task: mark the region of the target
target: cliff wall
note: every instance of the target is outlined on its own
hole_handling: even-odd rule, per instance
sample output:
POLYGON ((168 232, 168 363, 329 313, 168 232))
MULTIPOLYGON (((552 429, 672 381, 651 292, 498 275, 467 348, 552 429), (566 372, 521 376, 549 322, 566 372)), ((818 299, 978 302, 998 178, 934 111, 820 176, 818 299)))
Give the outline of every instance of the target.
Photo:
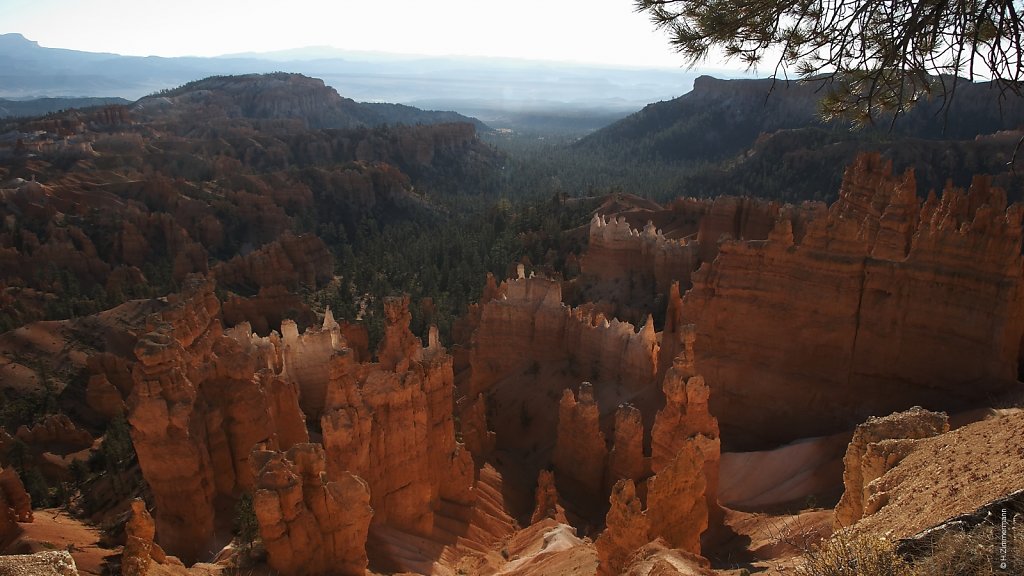
POLYGON ((711 410, 720 420, 727 443, 749 448, 832 432, 855 425, 853 420, 918 404, 938 409, 960 405, 1006 389, 1016 381, 1017 361, 1024 323, 1021 289, 1021 207, 1007 207, 1004 193, 978 178, 969 192, 948 188, 940 199, 933 195, 923 202, 914 197, 913 173, 895 177, 878 156, 866 155, 848 169, 839 200, 824 214, 810 218, 799 242, 794 232, 795 219, 784 212, 766 241, 723 241, 717 259, 692 274, 693 288, 682 297, 681 316, 696 326, 695 368, 712 384, 711 410))
POLYGON ((587 250, 580 260, 581 290, 585 300, 599 303, 621 319, 640 322, 648 313, 660 314, 664 309, 664 302, 673 284, 678 284, 684 292, 691 287, 691 274, 705 262, 711 262, 717 257, 719 241, 723 239, 762 240, 766 238, 782 208, 779 204, 752 198, 718 197, 712 200, 682 198, 659 210, 633 210, 610 216, 595 214, 590 223, 587 250))
POLYGON ((452 359, 441 346, 434 330, 425 349, 409 330, 408 297, 386 300, 386 333, 378 354, 381 363, 356 363, 347 355, 339 355, 330 360, 325 409, 321 419, 328 474, 349 471, 365 479, 370 489, 375 524, 383 524, 427 538, 433 533, 435 516, 444 501, 466 505, 473 503, 474 465, 469 452, 455 440, 452 359))
POLYGON ((220 325, 218 301, 214 295, 212 282, 191 278, 181 294, 169 296, 167 308, 147 321, 147 331, 135 346, 136 361, 132 371, 133 386, 127 402, 131 434, 144 478, 151 488, 156 506, 155 515, 159 545, 190 563, 213 552, 219 543, 215 534, 215 501, 219 498, 232 498, 241 490, 252 490, 255 480, 247 458, 254 444, 268 440, 277 446, 279 429, 289 441, 305 440, 296 389, 277 382, 258 362, 261 356, 254 344, 224 335, 220 325))
POLYGON ((586 307, 573 308, 562 303, 560 283, 542 278, 517 278, 501 284, 495 297, 481 306, 479 323, 473 333, 470 353, 471 375, 469 393, 473 395, 484 391, 495 382, 535 362, 569 361, 575 375, 582 380, 619 384, 632 390, 638 390, 655 382, 658 348, 656 334, 650 320, 638 331, 629 323, 607 318, 602 314, 592 312, 586 307))

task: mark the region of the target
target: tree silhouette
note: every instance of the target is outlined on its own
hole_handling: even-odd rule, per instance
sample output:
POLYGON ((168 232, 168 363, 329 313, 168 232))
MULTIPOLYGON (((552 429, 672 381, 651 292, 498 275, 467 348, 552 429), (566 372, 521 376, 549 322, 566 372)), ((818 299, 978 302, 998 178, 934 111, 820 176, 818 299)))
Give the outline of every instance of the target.
POLYGON ((954 95, 960 78, 994 80, 1004 95, 1009 91, 1019 95, 1023 73, 1021 57, 1023 49, 1021 13, 1024 3, 1013 0, 800 0, 793 2, 778 0, 635 0, 636 10, 648 13, 655 25, 670 32, 670 42, 692 66, 718 51, 753 68, 767 59, 775 61, 774 78, 795 73, 803 80, 818 79, 830 86, 822 108, 826 117, 844 115, 867 124, 883 113, 901 114, 921 99, 938 96, 946 105, 954 95))

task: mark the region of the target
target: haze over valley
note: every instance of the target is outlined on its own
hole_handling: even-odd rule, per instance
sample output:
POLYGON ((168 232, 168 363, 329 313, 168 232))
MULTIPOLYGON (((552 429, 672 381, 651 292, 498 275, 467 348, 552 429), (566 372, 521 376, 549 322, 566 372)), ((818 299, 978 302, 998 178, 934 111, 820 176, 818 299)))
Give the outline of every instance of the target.
MULTIPOLYGON (((123 56, 44 47, 16 33, 0 35, 0 58, 5 64, 0 77, 0 98, 19 100, 40 98, 115 97, 131 100, 208 76, 283 71, 299 73, 322 79, 346 97, 365 102, 399 103, 431 110, 451 110, 475 117, 498 128, 577 134, 596 129, 639 109, 651 102, 670 99, 688 91, 698 73, 681 69, 605 66, 491 57, 438 57, 310 48, 267 53, 241 54, 207 58, 185 57, 164 58, 123 56)), ((15 115, 18 109, 9 107, 8 115, 15 115)))
POLYGON ((1024 170, 1024 96, 1002 82, 927 76, 932 93, 913 92, 913 106, 887 108, 843 87, 861 71, 801 82, 757 77, 711 55, 705 68, 684 69, 649 16, 678 19, 653 4, 593 0, 504 4, 455 0, 379 4, 230 2, 117 5, 12 0, 0 43, 0 574, 164 576, 498 576, 907 576, 1024 574, 1024 170), (823 114, 845 96, 871 113, 823 114))

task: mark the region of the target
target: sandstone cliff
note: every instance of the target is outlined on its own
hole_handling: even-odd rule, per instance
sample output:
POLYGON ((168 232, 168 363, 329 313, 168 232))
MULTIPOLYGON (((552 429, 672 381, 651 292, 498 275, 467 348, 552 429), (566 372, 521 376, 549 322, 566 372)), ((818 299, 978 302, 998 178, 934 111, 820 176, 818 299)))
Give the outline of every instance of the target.
POLYGON ((596 382, 612 382, 633 390, 640 390, 655 380, 658 348, 653 323, 647 322, 638 332, 631 324, 592 313, 584 307, 572 308, 562 303, 560 284, 554 281, 540 278, 520 278, 501 283, 495 298, 482 305, 479 323, 473 334, 470 358, 472 369, 470 392, 474 394, 484 391, 489 385, 533 362, 569 361, 580 380, 592 379, 596 382))
POLYGON ((347 471, 333 475, 326 471, 324 452, 319 444, 297 444, 285 453, 271 451, 253 451, 251 461, 256 479, 254 506, 262 539, 267 550, 269 566, 280 573, 298 576, 330 575, 335 576, 360 576, 365 574, 367 566, 366 542, 373 510, 370 505, 370 490, 365 481, 347 471))
MULTIPOLYGON (((127 410, 140 466, 155 498, 156 541, 188 562, 207 556, 218 544, 218 504, 256 488, 264 536, 275 541, 270 561, 280 570, 313 548, 310 532, 322 529, 287 512, 279 519, 262 489, 278 490, 277 499, 291 507, 292 480, 278 484, 284 469, 293 470, 302 495, 322 472, 329 478, 322 489, 333 495, 335 480, 345 487, 358 475, 380 537, 426 538, 442 547, 449 545, 486 546, 510 531, 512 522, 489 485, 477 486, 478 471, 468 450, 455 439, 453 363, 432 328, 426 348, 409 331, 408 297, 386 301, 387 327, 378 355, 380 362, 361 362, 328 310, 323 323, 300 334, 293 321, 282 322, 283 335, 256 336, 244 322, 224 332, 212 282, 192 278, 181 294, 170 297, 163 310, 149 319, 147 331, 137 342, 127 410), (320 419, 323 447, 309 448, 306 418, 320 419), (261 456, 250 467, 248 454, 256 444, 281 452, 295 448, 285 456, 261 456)), ((328 550, 286 573, 314 574, 337 553, 328 550)), ((385 564, 401 561, 394 550, 379 549, 370 556, 385 564)), ((116 388, 98 365, 95 387, 116 388)), ((357 547, 366 559, 366 536, 361 545, 340 553, 348 559, 357 547)), ((317 518, 321 516, 316 499, 305 504, 317 518)), ((341 545, 349 536, 331 535, 341 545)))
POLYGON ((607 465, 608 450, 605 438, 600 429, 598 405, 594 399, 591 383, 585 382, 580 385, 578 395, 574 395, 571 390, 565 390, 559 405, 559 415, 556 444, 552 458, 554 466, 555 477, 563 493, 573 494, 575 498, 592 507, 603 495, 605 469, 607 465))
POLYGON ((469 452, 455 440, 452 360, 437 340, 436 330, 432 330, 427 347, 423 348, 409 330, 408 297, 385 301, 387 323, 378 363, 356 363, 347 355, 335 356, 331 362, 324 413, 321 419, 328 472, 334 475, 346 470, 363 477, 370 487, 375 524, 384 524, 410 533, 429 537, 435 529, 435 514, 445 502, 469 506, 473 501, 474 464, 469 452))
POLYGON ((896 177, 878 157, 867 155, 849 167, 839 200, 824 214, 812 214, 801 237, 792 210, 783 211, 767 241, 724 241, 715 262, 705 264, 692 276, 694 286, 682 299, 682 317, 696 326, 695 367, 712 385, 711 411, 719 418, 727 444, 748 448, 837 431, 856 419, 918 404, 936 408, 957 406, 1005 389, 1016 381, 1017 358, 1024 327, 1024 308, 1021 304, 1021 208, 1006 205, 1005 195, 979 178, 968 192, 951 188, 922 202, 914 197, 913 174, 896 177))
POLYGON ((134 384, 128 402, 131 433, 142 471, 155 499, 158 542, 169 552, 190 563, 212 552, 217 543, 214 531, 216 498, 231 498, 241 490, 252 489, 255 480, 247 461, 252 445, 262 441, 277 441, 278 428, 288 432, 288 441, 303 440, 305 430, 295 422, 301 422, 295 390, 278 384, 257 365, 261 355, 253 342, 237 340, 223 334, 220 325, 218 304, 211 282, 191 278, 182 294, 170 297, 168 307, 149 321, 148 331, 135 346, 134 384))
MULTIPOLYGON (((691 287, 691 275, 705 262, 712 262, 717 255, 719 242, 724 239, 749 240, 762 240, 766 238, 782 208, 779 204, 751 198, 719 197, 712 200, 679 199, 663 208, 626 211, 608 216, 606 212, 595 214, 590 223, 586 252, 580 260, 581 288, 583 298, 607 307, 617 318, 640 322, 650 312, 661 312, 672 285, 677 284, 685 291, 691 287)), ((600 210, 614 209, 614 206, 603 205, 600 210)))
MULTIPOLYGON (((706 514, 709 509, 719 518, 716 491, 720 447, 717 421, 708 412, 709 389, 694 367, 694 328, 672 324, 672 332, 656 333, 650 317, 640 331, 634 332, 631 325, 592 314, 587 308, 571 308, 561 303, 559 285, 549 280, 522 277, 491 288, 490 297, 469 320, 476 328, 472 335, 468 391, 488 403, 486 424, 495 427, 497 451, 508 454, 536 453, 533 465, 545 466, 544 456, 550 457, 558 490, 574 514, 586 517, 601 509, 617 479, 631 478, 642 498, 647 498, 648 477, 668 467, 680 453, 697 444, 702 459, 699 495, 706 514), (666 368, 658 386, 662 347, 679 351, 675 367, 666 368), (554 443, 545 445, 542 439, 554 437, 554 443), (564 381, 561 390, 553 388, 564 381)), ((471 422, 471 431, 480 426, 471 422)))
POLYGON ((610 465, 639 479, 646 469, 643 450, 661 393, 656 384, 659 347, 651 318, 637 331, 633 325, 604 317, 587 307, 572 308, 562 303, 559 283, 541 278, 519 278, 494 286, 490 300, 480 305, 477 316, 469 318, 474 325, 468 354, 470 371, 460 389, 463 406, 470 407, 468 398, 478 398, 477 416, 463 408, 463 431, 473 434, 472 444, 481 444, 481 429, 488 427, 485 441, 493 430, 493 453, 521 461, 522 474, 531 482, 541 470, 553 467, 561 495, 579 501, 572 512, 599 524, 609 491, 616 478, 606 473, 610 465), (639 422, 625 418, 616 430, 616 411, 626 402, 638 409, 639 422), (609 450, 615 450, 615 460, 608 460, 609 450), (618 447, 606 443, 621 438, 618 447), (580 382, 592 382, 589 388, 580 382))

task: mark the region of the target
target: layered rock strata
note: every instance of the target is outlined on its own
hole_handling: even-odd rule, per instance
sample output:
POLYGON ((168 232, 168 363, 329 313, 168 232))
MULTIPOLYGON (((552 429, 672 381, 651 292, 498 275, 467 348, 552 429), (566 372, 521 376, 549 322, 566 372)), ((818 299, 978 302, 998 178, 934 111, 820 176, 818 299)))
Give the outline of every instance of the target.
POLYGON ((646 505, 640 497, 632 479, 618 480, 611 491, 609 512, 606 517, 606 527, 595 543, 600 561, 599 575, 621 574, 628 559, 639 549, 650 542, 661 539, 670 547, 698 556, 701 552, 700 536, 709 526, 708 498, 704 470, 705 456, 699 442, 691 438, 681 444, 678 454, 657 474, 648 479, 646 505))
POLYGON ((360 576, 365 574, 368 563, 366 543, 373 510, 370 505, 370 489, 364 480, 346 471, 335 475, 327 472, 324 451, 319 444, 297 444, 285 453, 275 451, 257 450, 250 455, 257 486, 254 497, 254 508, 270 567, 280 573, 298 576, 330 575, 335 576, 360 576))
POLYGON ((937 413, 915 407, 910 410, 879 418, 872 417, 857 427, 844 457, 844 492, 835 509, 834 525, 836 529, 853 525, 861 518, 878 510, 886 501, 886 493, 877 490, 873 482, 895 466, 912 451, 914 447, 921 439, 930 438, 949 431, 948 416, 944 413, 937 413))
POLYGON ((682 317, 696 326, 695 365, 714 387, 710 406, 722 424, 724 438, 735 448, 753 448, 838 431, 871 414, 887 413, 917 404, 938 408, 953 407, 1005 389, 1015 382, 1024 318, 1021 285, 1021 206, 1006 206, 1006 194, 977 178, 968 192, 949 187, 940 198, 932 194, 924 203, 916 198, 913 173, 895 177, 877 155, 864 155, 847 170, 839 200, 825 213, 806 217, 802 237, 797 231, 799 219, 790 211, 783 211, 766 241, 725 241, 716 259, 692 274, 693 288, 682 298, 682 317))
POLYGON ((587 250, 579 263, 586 299, 607 303, 619 318, 640 319, 654 308, 668 292, 673 283, 678 283, 685 290, 691 286, 691 275, 702 263, 713 261, 717 254, 719 242, 724 239, 747 240, 762 240, 766 238, 781 210, 780 205, 751 198, 719 197, 712 200, 678 199, 666 208, 625 211, 619 215, 595 214, 590 223, 587 250))
POLYGON ((435 515, 445 503, 468 506, 473 502, 474 464, 469 452, 455 440, 452 359, 439 343, 436 328, 430 331, 428 346, 424 348, 409 330, 408 297, 385 300, 386 321, 385 334, 378 355, 380 363, 356 363, 347 355, 337 355, 331 360, 324 413, 321 420, 328 473, 333 476, 348 471, 365 479, 370 488, 375 524, 383 524, 413 534, 430 537, 435 527, 435 515))
POLYGON ((650 299, 654 294, 666 292, 672 281, 684 280, 685 284, 689 285, 689 274, 698 267, 697 243, 683 239, 669 239, 649 221, 642 229, 635 229, 622 217, 609 218, 595 214, 590 223, 587 253, 580 259, 581 275, 594 284, 590 296, 605 297, 614 305, 629 303, 638 299, 650 299))
POLYGON ((562 303, 561 287, 558 282, 541 278, 520 278, 501 283, 493 299, 481 306, 479 323, 473 333, 470 357, 472 372, 469 392, 472 396, 485 391, 489 386, 502 378, 526 367, 533 362, 570 361, 581 380, 616 383, 636 391, 655 381, 658 352, 656 333, 650 319, 638 332, 631 324, 592 313, 587 308, 572 308, 562 303))
POLYGON ((146 332, 134 347, 137 360, 132 372, 133 386, 127 403, 132 436, 141 469, 154 495, 158 540, 167 551, 190 563, 212 552, 217 543, 214 536, 215 502, 252 488, 255 480, 248 464, 248 453, 257 442, 305 441, 305 434, 295 389, 275 380, 259 363, 264 356, 252 341, 225 336, 220 326, 219 307, 211 281, 189 280, 182 294, 169 297, 167 309, 149 319, 146 332))
POLYGON ((608 453, 605 438, 600 429, 598 405, 594 399, 591 383, 583 382, 577 396, 570 390, 565 390, 559 405, 559 417, 556 443, 552 459, 556 478, 563 492, 573 494, 585 501, 596 501, 602 498, 608 453))

